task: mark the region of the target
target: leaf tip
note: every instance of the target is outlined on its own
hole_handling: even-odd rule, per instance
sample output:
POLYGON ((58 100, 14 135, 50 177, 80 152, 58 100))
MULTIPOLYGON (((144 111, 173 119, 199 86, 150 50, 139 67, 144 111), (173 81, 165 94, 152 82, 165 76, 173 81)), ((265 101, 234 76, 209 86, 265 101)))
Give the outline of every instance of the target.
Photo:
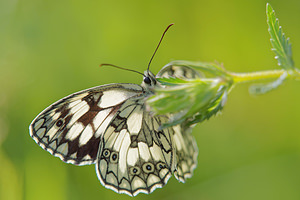
POLYGON ((266 11, 268 18, 272 16, 275 12, 271 5, 268 3, 266 5, 266 11))
POLYGON ((271 3, 267 3, 266 6, 266 10, 270 12, 271 11, 272 13, 273 9, 271 5, 269 4, 271 3))

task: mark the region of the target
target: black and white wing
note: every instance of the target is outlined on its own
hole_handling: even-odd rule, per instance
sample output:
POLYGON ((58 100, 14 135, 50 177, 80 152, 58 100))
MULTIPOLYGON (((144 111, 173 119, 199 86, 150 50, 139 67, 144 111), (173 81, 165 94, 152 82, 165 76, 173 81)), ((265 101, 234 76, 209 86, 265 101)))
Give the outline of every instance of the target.
POLYGON ((141 86, 134 84, 110 84, 96 87, 72 94, 58 101, 47 108, 43 111, 34 119, 30 125, 30 135, 42 148, 66 162, 78 165, 83 165, 95 163, 99 146, 100 140, 103 134, 121 107, 128 99, 144 95, 144 91, 141 86))
POLYGON ((201 76, 197 71, 190 67, 186 66, 179 66, 168 64, 167 64, 160 70, 156 76, 158 78, 164 77, 165 78, 173 77, 180 78, 188 78, 186 79, 200 78, 201 76))
POLYGON ((122 106, 116 114, 110 125, 105 132, 101 141, 98 156, 98 160, 96 164, 96 169, 99 180, 104 186, 113 190, 119 193, 125 193, 129 195, 134 196, 141 192, 144 193, 150 193, 156 189, 165 185, 173 172, 175 165, 175 148, 173 144, 173 138, 174 130, 170 128, 159 130, 160 125, 168 120, 166 116, 152 116, 145 110, 144 99, 132 99, 127 100, 122 106))
POLYGON ((186 179, 192 177, 194 169, 196 168, 197 164, 198 149, 197 146, 195 138, 193 137, 191 133, 191 129, 186 129, 179 125, 173 127, 174 131, 174 135, 173 138, 174 144, 176 151, 176 167, 174 172, 175 178, 181 182, 185 182, 186 179))
MULTIPOLYGON (((186 178, 190 178, 192 176, 193 172, 197 165, 197 160, 198 150, 195 138, 191 135, 191 129, 180 125, 172 127, 174 131, 173 139, 176 152, 176 167, 174 173, 175 177, 181 182, 185 182, 186 178)), ((167 65, 161 69, 158 73, 156 77, 160 78, 161 77, 169 78, 170 77, 185 78, 189 79, 198 78, 202 76, 195 70, 190 67, 186 66, 179 66, 167 65)))

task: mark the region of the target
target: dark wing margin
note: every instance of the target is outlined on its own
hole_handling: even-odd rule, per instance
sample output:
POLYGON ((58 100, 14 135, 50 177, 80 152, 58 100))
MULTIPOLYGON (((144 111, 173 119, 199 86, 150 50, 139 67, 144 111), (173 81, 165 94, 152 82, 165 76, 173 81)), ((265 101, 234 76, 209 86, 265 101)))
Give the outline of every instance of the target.
POLYGON ((134 84, 109 84, 107 85, 99 86, 78 92, 70 95, 58 101, 51 105, 39 114, 32 122, 29 128, 31 137, 44 149, 65 162, 79 165, 83 165, 95 163, 99 147, 100 140, 104 132, 119 109, 128 99, 144 95, 144 91, 141 86, 134 84))

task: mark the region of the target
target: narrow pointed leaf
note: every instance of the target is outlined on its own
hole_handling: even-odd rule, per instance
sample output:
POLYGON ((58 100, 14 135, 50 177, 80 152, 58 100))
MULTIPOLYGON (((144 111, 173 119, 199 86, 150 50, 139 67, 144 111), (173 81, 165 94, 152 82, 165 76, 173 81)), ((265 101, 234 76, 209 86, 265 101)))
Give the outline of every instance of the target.
POLYGON ((275 15, 275 11, 273 9, 270 4, 267 4, 266 12, 267 16, 268 31, 269 31, 271 38, 270 40, 272 45, 272 49, 275 53, 276 54, 275 58, 277 59, 278 63, 279 66, 284 69, 290 71, 294 69, 294 63, 292 57, 292 50, 289 38, 286 38, 285 34, 283 32, 278 19, 275 15))

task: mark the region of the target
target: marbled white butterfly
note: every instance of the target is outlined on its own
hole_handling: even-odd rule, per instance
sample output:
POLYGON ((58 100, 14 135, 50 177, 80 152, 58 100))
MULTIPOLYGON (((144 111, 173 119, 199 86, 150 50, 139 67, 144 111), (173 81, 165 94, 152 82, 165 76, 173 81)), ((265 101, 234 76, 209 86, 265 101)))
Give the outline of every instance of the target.
POLYGON ((159 130, 161 125, 169 120, 170 116, 162 115, 154 115, 145 107, 145 99, 151 95, 155 87, 162 87, 155 78, 162 77, 196 78, 200 75, 192 68, 167 65, 155 76, 148 70, 144 72, 144 78, 141 85, 127 83, 121 84, 117 83, 98 86, 72 94, 52 104, 37 116, 30 125, 30 135, 41 147, 65 162, 79 165, 96 164, 97 175, 102 185, 119 193, 125 193, 132 196, 142 193, 151 193, 156 189, 164 186, 173 173, 180 182, 185 182, 186 178, 191 177, 197 163, 197 145, 189 129, 179 125, 159 130))

